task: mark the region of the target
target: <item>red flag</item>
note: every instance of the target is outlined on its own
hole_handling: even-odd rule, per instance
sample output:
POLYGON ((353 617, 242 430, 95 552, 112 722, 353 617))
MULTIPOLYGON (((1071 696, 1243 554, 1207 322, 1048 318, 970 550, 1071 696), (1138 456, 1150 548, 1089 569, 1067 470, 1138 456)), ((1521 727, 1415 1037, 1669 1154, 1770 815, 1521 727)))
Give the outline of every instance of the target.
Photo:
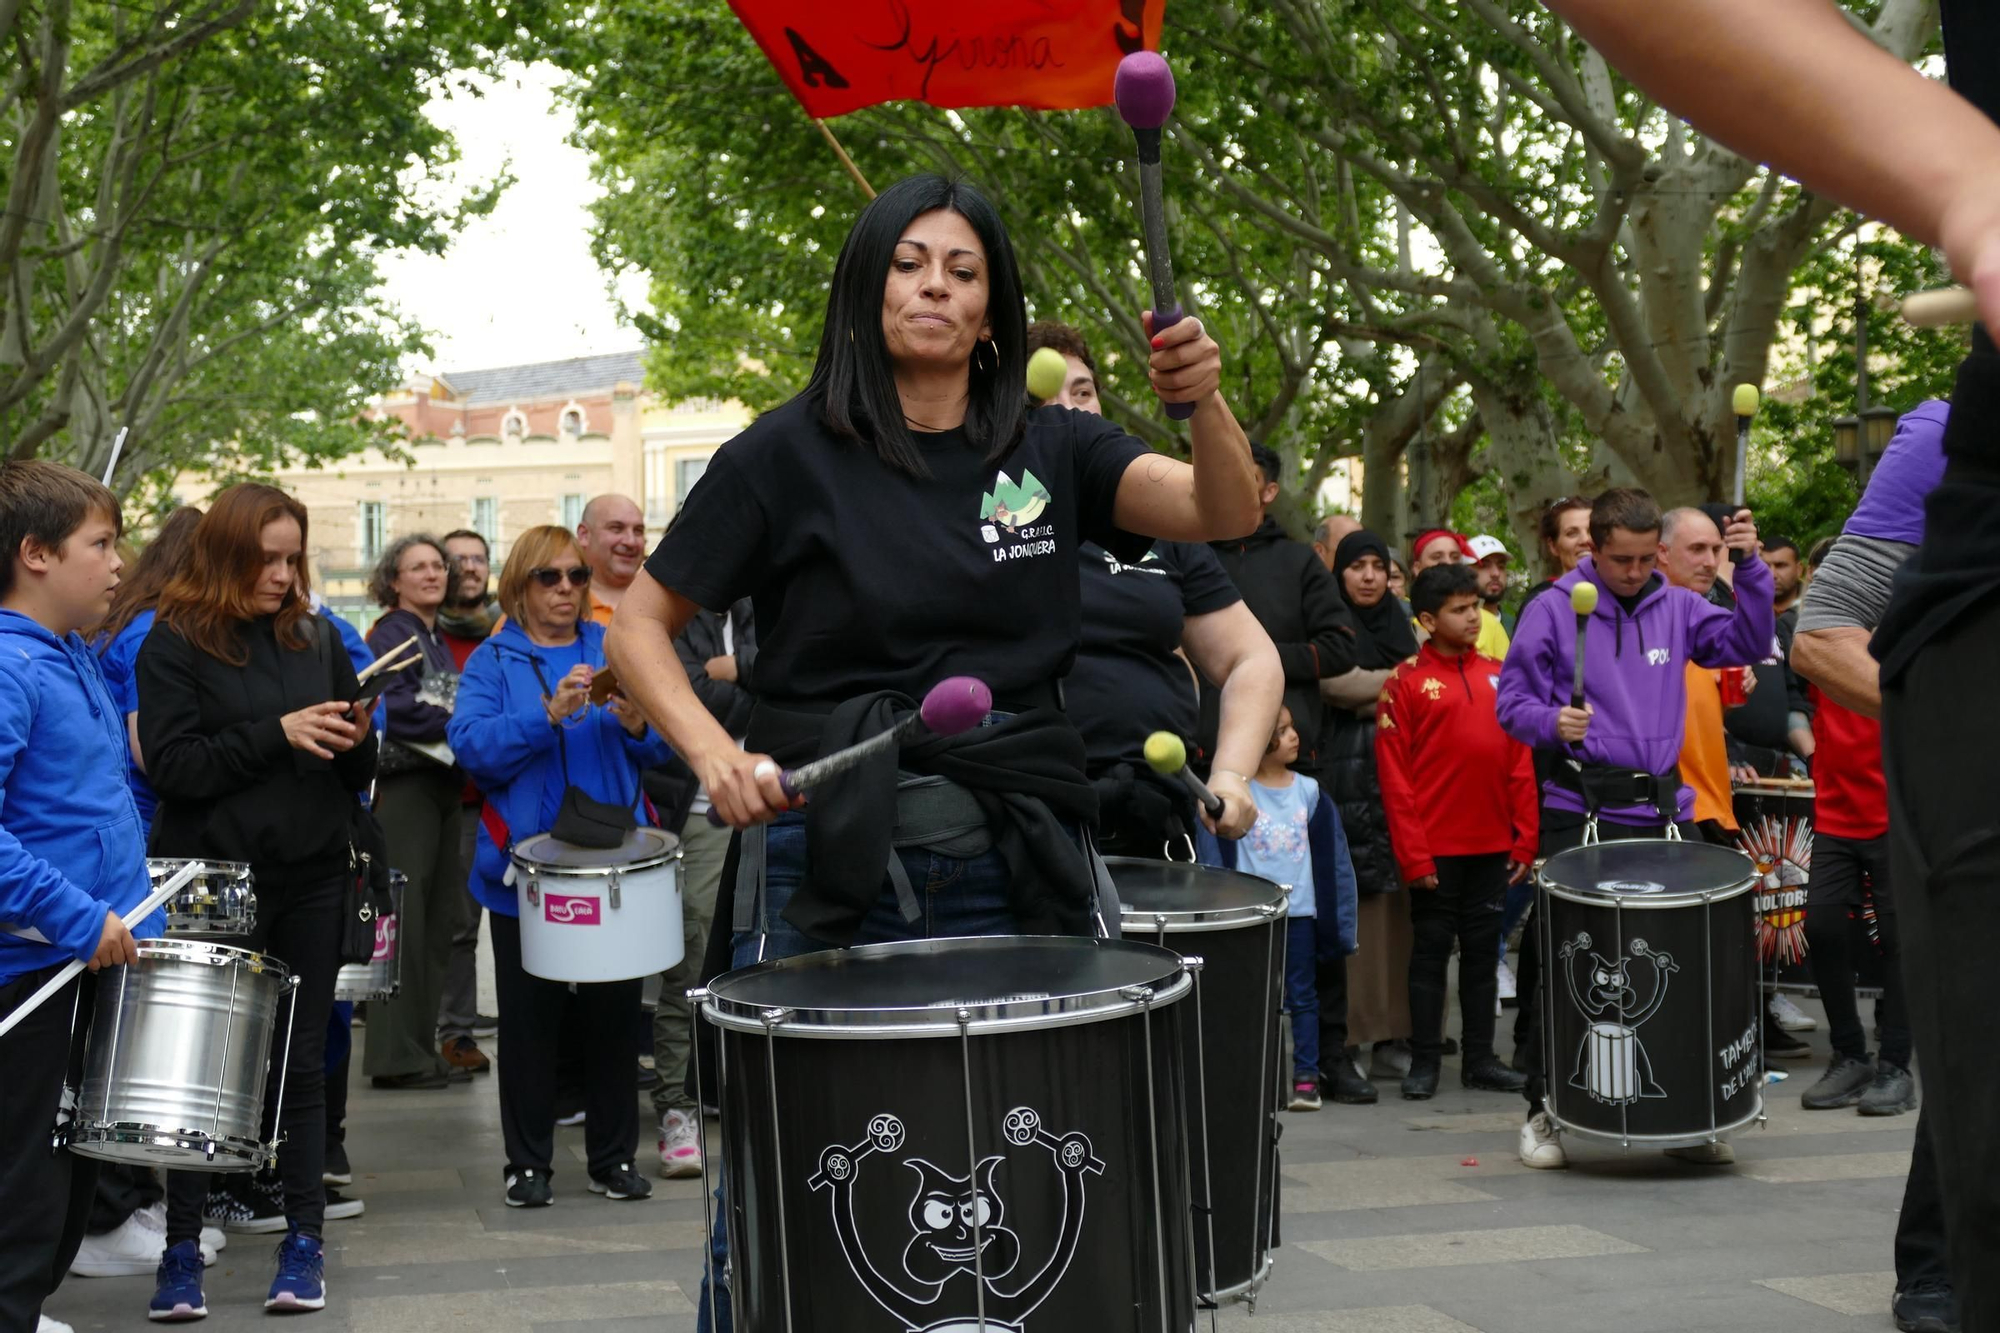
POLYGON ((1117 64, 1130 51, 1157 48, 1165 0, 877 0, 730 0, 732 7, 809 115, 826 118, 892 100, 918 100, 942 107, 1015 105, 1047 109, 1070 109, 1110 104, 1117 64))

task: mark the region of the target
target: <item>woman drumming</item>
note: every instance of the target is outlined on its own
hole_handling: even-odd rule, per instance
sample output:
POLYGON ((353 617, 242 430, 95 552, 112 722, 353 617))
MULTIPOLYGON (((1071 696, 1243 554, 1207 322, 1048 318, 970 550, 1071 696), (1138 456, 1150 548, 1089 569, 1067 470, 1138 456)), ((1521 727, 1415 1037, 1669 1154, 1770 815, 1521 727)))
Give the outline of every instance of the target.
MULTIPOLYGON (((1325 683, 1330 730, 1325 775, 1345 830, 1358 889, 1358 953, 1321 969, 1322 1060, 1329 1090, 1337 1102, 1373 1102, 1377 1093, 1329 1043, 1338 1037, 1345 1046, 1378 1045, 1411 1035, 1407 975, 1414 941, 1406 893, 1392 848, 1377 775, 1375 753, 1375 703, 1390 670, 1417 651, 1416 639, 1406 610, 1389 592, 1390 551, 1380 538, 1364 528, 1346 535, 1337 546, 1333 570, 1354 625, 1356 669, 1325 683), (1330 1016, 1338 1009, 1344 1020, 1338 1032, 1330 1029, 1330 1016), (1331 998, 1331 987, 1344 985, 1338 1007, 1331 998), (1344 979, 1327 975, 1344 964, 1344 979)), ((1387 1065, 1371 1071, 1383 1077, 1387 1065)))
MULTIPOLYGON (((1074 667, 1065 682, 1066 708, 1084 740, 1087 770, 1099 795, 1098 848, 1107 855, 1196 860, 1197 827, 1239 838, 1248 828, 1203 821, 1185 784, 1153 773, 1143 750, 1148 735, 1164 729, 1193 747, 1200 728, 1199 697, 1190 663, 1221 690, 1217 750, 1204 764, 1236 774, 1254 773, 1282 697, 1283 673, 1276 650, 1209 547, 1203 544, 1161 541, 1136 563, 1127 564, 1092 542, 1081 546, 1082 635, 1074 667)), ((1094 359, 1079 330, 1045 320, 1028 329, 1029 352, 1046 346, 1062 354, 1067 365, 1063 391, 1050 403, 1101 416, 1094 359)))
MULTIPOLYGON (((616 695, 603 706, 589 702, 592 676, 604 667, 604 629, 588 617, 590 575, 567 528, 541 525, 517 536, 500 578, 498 600, 507 621, 468 658, 447 734, 455 755, 485 797, 469 887, 490 913, 499 1005, 501 1119, 507 1157, 505 1203, 514 1208, 551 1204, 558 1061, 571 985, 529 975, 523 968, 516 892, 508 878, 510 841, 550 830, 571 783, 592 799, 631 809, 636 822, 645 822, 639 770, 667 762, 671 752, 637 710, 616 695)), ((614 1200, 645 1199, 652 1187, 633 1170, 638 1136, 637 1067, 632 1055, 632 1015, 639 1011, 642 981, 635 980, 574 985, 583 1048, 589 1190, 614 1200)))
MULTIPOLYGON (((287 1225, 266 1309, 315 1310, 326 1304, 320 1238, 324 1215, 325 1049, 344 911, 351 891, 350 838, 357 797, 373 776, 377 748, 371 728, 347 716, 358 687, 352 663, 332 627, 311 614, 305 567, 306 511, 295 499, 270 486, 245 482, 222 491, 195 529, 186 566, 167 586, 137 662, 139 731, 147 773, 158 797, 150 849, 153 856, 238 861, 251 865, 258 901, 256 924, 241 946, 282 959, 299 980, 283 1062, 282 1142, 277 1156, 287 1225)), ((168 1321, 205 1315, 198 1238, 209 1175, 170 1171, 165 1252, 149 1317, 168 1321)))
MULTIPOLYGON (((896 183, 861 211, 836 263, 818 358, 807 390, 723 446, 622 602, 607 645, 622 682, 702 779, 720 816, 739 830, 740 860, 764 871, 735 886, 733 961, 920 936, 1090 932, 1098 909, 1080 832, 1097 814, 1079 736, 1060 709, 1055 682, 1069 670, 1079 638, 1078 548, 1092 540, 1123 561, 1141 560, 1152 538, 1198 542, 1250 532, 1260 517, 1247 441, 1219 392, 1221 352, 1193 318, 1153 337, 1152 386, 1166 400, 1192 402, 1192 466, 1159 455, 1091 414, 1025 405, 1026 308, 1011 245, 992 205, 972 186, 919 175, 896 183), (942 677, 974 674, 992 687, 996 719, 958 738, 925 741, 814 790, 808 810, 794 811, 775 770, 888 727, 942 677), (743 749, 709 716, 680 670, 669 641, 700 607, 721 610, 745 594, 753 597, 760 634, 757 705, 743 749), (896 876, 887 873, 898 803, 898 768, 948 782, 925 804, 976 814, 974 830, 938 847, 898 847, 896 876)), ((1217 776, 1225 823, 1248 823, 1251 799, 1240 778, 1217 776)), ((713 1292, 715 1324, 726 1329, 726 1293, 713 1292)))

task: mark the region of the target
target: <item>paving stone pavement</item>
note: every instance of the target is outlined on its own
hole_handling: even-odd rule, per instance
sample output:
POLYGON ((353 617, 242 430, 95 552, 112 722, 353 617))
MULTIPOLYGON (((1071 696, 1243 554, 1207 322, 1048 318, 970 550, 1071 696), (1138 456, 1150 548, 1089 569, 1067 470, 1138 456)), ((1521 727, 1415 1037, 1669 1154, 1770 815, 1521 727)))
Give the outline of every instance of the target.
MULTIPOLYGON (((1527 1171, 1514 1155, 1520 1099, 1460 1089, 1451 1060, 1437 1099, 1402 1102, 1387 1080, 1381 1104, 1285 1115, 1283 1247, 1254 1316, 1238 1304, 1214 1316, 1213 1327, 1252 1333, 1681 1333, 1709 1329, 1812 1333, 1889 1329, 1891 1243, 1916 1116, 1867 1121, 1849 1112, 1804 1113, 1796 1099, 1827 1056, 1824 1031, 1809 1034, 1817 1063, 1787 1062, 1792 1078, 1769 1089, 1769 1124, 1736 1137, 1738 1166, 1718 1169, 1573 1144, 1571 1170, 1527 1171)), ((526 1213, 503 1206, 498 1114, 492 1077, 439 1091, 380 1093, 359 1082, 352 1095, 349 1142, 364 1218, 328 1224, 329 1309, 297 1320, 302 1329, 527 1333, 588 1329, 690 1333, 701 1276, 699 1184, 658 1180, 649 1202, 611 1203, 584 1192, 581 1129, 560 1130, 555 1207, 526 1213)), ((261 1327, 274 1236, 234 1236, 207 1280, 211 1330, 261 1327)), ((47 1310, 81 1330, 142 1328, 152 1280, 69 1278, 47 1310)), ((641 1165, 656 1161, 646 1134, 641 1165)))

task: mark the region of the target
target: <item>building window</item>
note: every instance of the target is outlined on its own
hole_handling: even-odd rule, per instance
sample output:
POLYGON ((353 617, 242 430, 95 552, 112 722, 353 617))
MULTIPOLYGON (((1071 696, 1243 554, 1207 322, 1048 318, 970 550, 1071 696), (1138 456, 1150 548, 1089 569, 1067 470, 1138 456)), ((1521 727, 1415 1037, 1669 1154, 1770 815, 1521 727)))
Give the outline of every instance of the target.
POLYGON ((582 434, 585 424, 585 417, 580 407, 573 406, 566 408, 560 415, 560 429, 562 433, 574 437, 582 434))
POLYGON ((691 490, 704 474, 708 464, 708 458, 677 459, 675 466, 675 498, 676 508, 685 503, 691 490))
POLYGON ((359 508, 359 564, 370 565, 379 558, 386 544, 385 504, 380 501, 361 501, 359 508))
POLYGON ((470 526, 491 546, 498 541, 498 506, 496 497, 476 497, 472 500, 470 526))
POLYGON ((521 439, 527 432, 527 420, 524 414, 517 409, 512 409, 503 416, 501 429, 502 437, 509 439, 521 439))
POLYGON ((581 522, 585 505, 585 495, 574 493, 561 495, 560 508, 560 525, 573 531, 581 522))

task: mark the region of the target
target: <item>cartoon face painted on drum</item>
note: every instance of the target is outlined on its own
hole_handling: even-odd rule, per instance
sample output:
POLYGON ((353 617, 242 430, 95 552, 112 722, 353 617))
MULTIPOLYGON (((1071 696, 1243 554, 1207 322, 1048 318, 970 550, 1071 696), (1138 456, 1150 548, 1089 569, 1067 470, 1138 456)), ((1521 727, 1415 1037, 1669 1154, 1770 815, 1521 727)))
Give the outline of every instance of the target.
POLYGON ((1058 1138, 1044 1131, 1036 1111, 1018 1107, 1005 1116, 1002 1132, 1011 1145, 1046 1147, 1056 1168, 1063 1199, 1059 1231, 1042 1266, 1022 1284, 1008 1281, 1023 1258, 1024 1242, 1006 1223, 1006 1208, 995 1183, 998 1170, 1010 1160, 997 1155, 980 1159, 972 1178, 955 1175, 919 1157, 902 1160, 919 1178, 907 1215, 913 1233, 901 1254, 905 1282, 895 1281, 874 1265, 856 1219, 853 1189, 861 1163, 871 1156, 893 1154, 907 1138, 902 1120, 888 1113, 872 1117, 862 1144, 825 1148, 809 1187, 828 1190, 832 1222, 844 1256, 860 1286, 910 1333, 933 1333, 973 1327, 983 1308, 985 1327, 1000 1333, 1019 1333, 1024 1322, 1063 1282, 1082 1236, 1085 1211, 1085 1176, 1104 1172, 1104 1163, 1092 1155, 1088 1138, 1075 1132, 1058 1138))
POLYGON ((1561 945, 1559 953, 1573 1003, 1591 1021, 1579 1047, 1570 1085, 1585 1091, 1592 1099, 1610 1105, 1628 1104, 1643 1098, 1664 1098, 1667 1094, 1654 1079, 1652 1066, 1637 1031, 1665 1003, 1669 975, 1679 970, 1669 954, 1653 951, 1642 938, 1631 941, 1630 955, 1618 954, 1609 960, 1590 950, 1592 939, 1586 932, 1561 945), (1639 960, 1650 963, 1650 993, 1642 998, 1632 976, 1639 960))

